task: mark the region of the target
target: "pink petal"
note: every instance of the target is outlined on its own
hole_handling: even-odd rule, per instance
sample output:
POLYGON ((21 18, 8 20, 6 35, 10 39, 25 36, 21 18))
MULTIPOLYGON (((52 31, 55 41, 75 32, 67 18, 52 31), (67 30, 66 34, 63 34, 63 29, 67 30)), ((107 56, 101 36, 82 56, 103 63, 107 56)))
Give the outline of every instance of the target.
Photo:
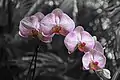
POLYGON ((94 59, 93 57, 94 62, 98 62, 98 66, 101 68, 105 67, 106 61, 106 57, 100 52, 95 50, 94 49, 92 53, 94 57, 94 59))
POLYGON ((39 29, 40 26, 38 22, 36 17, 26 17, 20 21, 19 30, 19 35, 23 37, 28 37, 32 30, 36 30, 37 26, 39 29))
POLYGON ((76 34, 76 32, 72 32, 74 31, 70 32, 65 38, 64 41, 65 45, 68 50, 68 51, 72 53, 75 49, 75 48, 79 42, 78 38, 76 34))
POLYGON ((85 29, 81 26, 79 26, 74 29, 74 30, 76 33, 78 37, 79 41, 81 41, 81 32, 85 31, 83 30, 85 29))
POLYGON ((85 29, 81 26, 77 26, 74 31, 79 32, 85 31, 83 30, 85 29))
POLYGON ((44 37, 44 35, 41 39, 42 42, 48 43, 52 42, 52 37, 44 37))
POLYGON ((57 16, 59 16, 63 14, 63 11, 61 9, 57 8, 55 9, 51 12, 57 16))
POLYGON ((74 22, 67 14, 63 13, 60 17, 60 24, 59 25, 67 31, 69 32, 73 31, 75 27, 75 23, 74 22))
POLYGON ((89 65, 92 60, 91 56, 92 56, 88 51, 87 54, 86 52, 82 58, 83 68, 84 66, 85 70, 89 70, 89 65))
POLYGON ((93 38, 88 32, 84 31, 82 31, 81 34, 81 42, 85 42, 86 43, 86 47, 90 50, 91 48, 92 50, 95 44, 95 42, 93 38))
POLYGON ((104 50, 101 44, 99 43, 101 42, 95 41, 95 44, 94 49, 102 53, 103 54, 104 54, 104 50))
POLYGON ((41 20, 41 27, 42 31, 44 34, 45 35, 51 35, 51 32, 52 28, 56 26, 55 17, 56 16, 52 13, 51 13, 47 15, 41 20))
POLYGON ((50 43, 52 41, 52 37, 48 36, 50 37, 46 37, 44 36, 40 33, 38 33, 37 37, 39 37, 37 38, 43 42, 48 43, 50 43))
POLYGON ((55 15, 55 19, 56 25, 60 26, 60 15, 61 17, 63 13, 61 9, 57 8, 55 9, 51 12, 55 15))
POLYGON ((44 14, 40 12, 35 13, 33 16, 36 16, 38 18, 39 22, 44 18, 44 14))

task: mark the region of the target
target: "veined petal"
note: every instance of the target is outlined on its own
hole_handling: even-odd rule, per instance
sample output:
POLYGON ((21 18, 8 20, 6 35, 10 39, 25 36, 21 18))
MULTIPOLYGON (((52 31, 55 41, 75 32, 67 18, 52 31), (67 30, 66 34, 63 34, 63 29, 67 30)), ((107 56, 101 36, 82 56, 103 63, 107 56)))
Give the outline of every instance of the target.
POLYGON ((95 42, 93 38, 88 32, 84 31, 82 31, 81 34, 81 42, 87 43, 86 44, 86 46, 89 50, 94 48, 95 42))
POLYGON ((60 23, 60 16, 62 16, 63 12, 61 9, 57 8, 55 9, 51 12, 55 15, 55 19, 56 25, 61 26, 59 25, 60 23))
POLYGON ((79 32, 79 33, 85 30, 84 29, 82 26, 77 26, 74 31, 79 32))
POLYGON ((55 9, 51 12, 57 16, 59 16, 63 14, 63 11, 61 9, 57 8, 55 9))
POLYGON ((39 22, 44 18, 44 14, 40 12, 35 13, 33 16, 36 16, 38 18, 39 22))
POLYGON ((56 26, 55 19, 55 15, 52 13, 51 13, 47 15, 41 20, 41 25, 40 23, 42 31, 44 34, 45 35, 50 35, 51 33, 52 28, 56 26))
POLYGON ((102 53, 103 54, 104 54, 104 50, 101 44, 99 43, 101 42, 95 41, 95 44, 94 49, 102 53))
POLYGON ((73 31, 71 32, 65 37, 64 41, 65 45, 69 52, 72 52, 70 53, 74 52, 75 48, 79 42, 78 38, 76 34, 77 33, 73 31))
POLYGON ((42 42, 48 43, 52 42, 52 37, 44 37, 44 35, 41 39, 42 42))
POLYGON ((79 41, 81 41, 81 32, 85 31, 83 30, 85 29, 81 26, 79 26, 74 29, 74 30, 76 33, 78 37, 79 41))
POLYGON ((94 57, 94 61, 96 61, 100 64, 97 65, 101 68, 105 67, 106 62, 106 58, 101 52, 94 50, 93 49, 92 53, 94 57))
POLYGON ((41 28, 40 24, 42 19, 44 18, 44 14, 40 12, 38 12, 31 16, 32 17, 36 17, 38 20, 38 25, 40 26, 37 26, 37 30, 40 32, 41 32, 41 28))
POLYGON ((48 36, 50 37, 46 37, 44 36, 40 33, 38 33, 37 37, 39 37, 37 38, 43 42, 48 43, 50 43, 52 41, 52 37, 48 36))
POLYGON ((92 55, 88 52, 86 52, 82 58, 83 68, 84 66, 85 70, 89 70, 89 68, 90 70, 89 65, 92 60, 92 55))
POLYGON ((60 17, 60 26, 65 29, 65 30, 69 32, 73 31, 75 27, 75 23, 74 22, 67 14, 63 13, 60 17))

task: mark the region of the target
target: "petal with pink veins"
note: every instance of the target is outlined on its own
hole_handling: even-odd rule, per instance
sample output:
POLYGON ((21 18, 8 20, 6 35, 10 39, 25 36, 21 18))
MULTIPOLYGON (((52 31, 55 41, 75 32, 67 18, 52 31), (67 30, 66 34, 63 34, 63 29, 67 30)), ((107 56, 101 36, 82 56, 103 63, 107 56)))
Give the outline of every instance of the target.
POLYGON ((86 52, 82 58, 82 60, 83 66, 85 70, 89 70, 89 65, 91 61, 91 56, 92 56, 88 51, 87 54, 86 52))
POLYGON ((67 15, 64 13, 60 16, 60 24, 59 25, 67 31, 69 32, 74 30, 75 26, 75 24, 73 20, 67 15))
POLYGON ((66 47, 70 53, 74 52, 75 48, 79 42, 78 37, 76 34, 77 33, 73 31, 71 32, 65 37, 64 42, 64 43, 66 47))
POLYGON ((81 42, 84 43, 82 42, 86 43, 86 46, 88 50, 87 51, 91 49, 93 49, 93 48, 95 44, 95 42, 93 38, 88 32, 84 31, 82 31, 81 34, 81 42))
POLYGON ((55 15, 53 13, 49 13, 51 14, 47 14, 41 21, 41 25, 40 23, 42 31, 44 34, 45 35, 52 35, 51 31, 54 26, 55 28, 56 24, 55 19, 55 15))
POLYGON ((93 51, 94 61, 96 61, 100 64, 97 65, 101 68, 105 67, 106 62, 106 58, 101 52, 94 50, 93 51))
POLYGON ((102 53, 103 54, 104 54, 104 50, 101 44, 99 43, 101 42, 95 41, 95 44, 94 49, 102 53))
POLYGON ((73 30, 75 31, 80 33, 80 32, 84 31, 84 28, 82 26, 78 26, 73 30))
POLYGON ((40 12, 38 12, 33 15, 31 16, 36 16, 38 18, 39 22, 44 18, 44 14, 40 12))
POLYGON ((77 36, 78 36, 79 41, 81 41, 81 32, 85 30, 84 29, 82 26, 79 26, 75 28, 74 31, 75 31, 77 36))

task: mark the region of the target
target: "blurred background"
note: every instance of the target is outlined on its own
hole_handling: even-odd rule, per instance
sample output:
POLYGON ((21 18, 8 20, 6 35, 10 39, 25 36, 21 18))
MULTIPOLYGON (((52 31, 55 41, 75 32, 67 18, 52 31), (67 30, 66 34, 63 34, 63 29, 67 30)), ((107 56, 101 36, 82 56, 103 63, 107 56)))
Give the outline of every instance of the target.
MULTIPOLYGON (((70 16, 75 22, 76 26, 80 25, 84 27, 84 29, 90 33, 92 34, 90 35, 96 36, 98 41, 103 45, 105 53, 106 58, 107 56, 107 61, 106 68, 107 68, 111 71, 111 75, 112 79, 110 80, 119 80, 120 66, 120 0, 0 0, 0 80, 24 80, 23 76, 27 69, 26 65, 28 65, 28 61, 24 61, 20 59, 27 55, 32 53, 33 47, 36 43, 32 40, 28 40, 21 38, 18 34, 20 20, 24 18, 25 16, 29 16, 34 14, 37 12, 41 12, 45 15, 49 13, 54 9, 56 8, 60 8, 64 12, 70 16)), ((59 77, 55 75, 56 73, 51 76, 46 76, 47 74, 40 76, 42 75, 37 75, 37 76, 36 80, 55 80, 53 79, 62 80, 89 80, 91 77, 91 80, 100 80, 99 77, 98 78, 96 74, 90 74, 90 72, 85 72, 81 70, 79 70, 80 66, 80 62, 81 61, 77 60, 75 66, 69 69, 68 70, 65 74, 65 76, 59 77)), ((55 36, 52 43, 47 45, 41 42, 40 44, 43 46, 43 53, 47 51, 48 52, 55 53, 57 58, 55 58, 57 62, 58 56, 65 63, 67 58, 66 57, 68 56, 66 51, 67 51, 63 44, 63 41, 64 37, 60 36, 55 36), (60 42, 57 45, 59 46, 56 46, 56 41, 60 42), (64 55, 60 54, 62 53, 66 53, 64 55)), ((57 66, 57 71, 59 67, 60 71, 62 68, 59 66, 60 64, 56 62, 57 66)), ((54 57, 52 56, 47 54, 43 55, 46 57, 43 58, 48 58, 46 55, 50 57, 54 57)), ((45 71, 40 71, 38 67, 39 74, 45 71)), ((48 70, 49 67, 46 67, 45 70, 48 70)), ((54 71, 52 72, 49 71, 47 72, 54 73, 54 71)), ((38 61, 38 65, 43 63, 39 63, 38 61)), ((75 62, 71 62, 72 65, 75 62)), ((63 63, 62 66, 66 66, 63 63)), ((40 56, 42 56, 43 57, 44 56, 40 54, 40 56)), ((49 62, 53 64, 54 63, 49 62)), ((59 70, 58 73, 60 73, 59 70)))

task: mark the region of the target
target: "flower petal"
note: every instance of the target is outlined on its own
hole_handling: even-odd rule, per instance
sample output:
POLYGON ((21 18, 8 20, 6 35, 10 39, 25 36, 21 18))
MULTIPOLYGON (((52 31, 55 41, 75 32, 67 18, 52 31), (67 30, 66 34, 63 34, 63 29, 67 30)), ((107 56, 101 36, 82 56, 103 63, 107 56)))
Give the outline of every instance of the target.
POLYGON ((38 18, 39 22, 44 18, 44 14, 40 12, 35 13, 33 16, 36 16, 38 18))
POLYGON ((88 52, 86 52, 82 58, 83 68, 84 66, 85 70, 89 70, 89 65, 92 60, 92 56, 91 58, 92 55, 88 52))
POLYGON ((92 50, 92 53, 94 58, 93 59, 94 61, 100 63, 97 65, 101 68, 105 67, 106 62, 106 58, 101 52, 94 50, 92 50))
POLYGON ((81 32, 85 31, 83 30, 85 29, 81 26, 79 26, 74 29, 74 30, 76 33, 78 37, 79 41, 81 41, 81 37, 79 36, 81 36, 81 32))
POLYGON ((52 37, 44 37, 44 35, 41 39, 42 42, 48 43, 52 42, 52 37))
POLYGON ((41 33, 37 33, 39 34, 37 35, 38 39, 42 41, 42 42, 49 43, 52 41, 52 37, 48 36, 48 37, 43 36, 41 33))
POLYGON ((45 35, 50 35, 51 33, 52 28, 56 26, 55 17, 56 16, 52 13, 51 13, 47 15, 41 20, 41 27, 42 31, 44 34, 45 35))
POLYGON ((60 26, 64 28, 65 30, 69 32, 74 30, 75 26, 75 23, 74 22, 67 14, 63 13, 60 17, 60 26))
POLYGON ((71 32, 65 37, 64 41, 65 45, 68 50, 68 51, 72 53, 75 49, 75 48, 79 42, 78 39, 78 35, 77 37, 76 32, 73 31, 71 32))
POLYGON ((99 43, 101 42, 95 41, 95 44, 94 49, 102 53, 103 54, 104 54, 104 50, 101 44, 99 43))
POLYGON ((60 16, 62 16, 63 12, 61 9, 57 8, 55 9, 51 12, 55 15, 55 19, 56 25, 60 26, 60 16))
POLYGON ((82 31, 81 34, 81 42, 85 42, 86 44, 86 48, 87 46, 88 50, 93 49, 93 48, 95 44, 95 42, 93 38, 88 32, 84 31, 82 31))
POLYGON ((85 29, 81 26, 77 26, 74 31, 79 32, 85 31, 83 30, 85 29))

